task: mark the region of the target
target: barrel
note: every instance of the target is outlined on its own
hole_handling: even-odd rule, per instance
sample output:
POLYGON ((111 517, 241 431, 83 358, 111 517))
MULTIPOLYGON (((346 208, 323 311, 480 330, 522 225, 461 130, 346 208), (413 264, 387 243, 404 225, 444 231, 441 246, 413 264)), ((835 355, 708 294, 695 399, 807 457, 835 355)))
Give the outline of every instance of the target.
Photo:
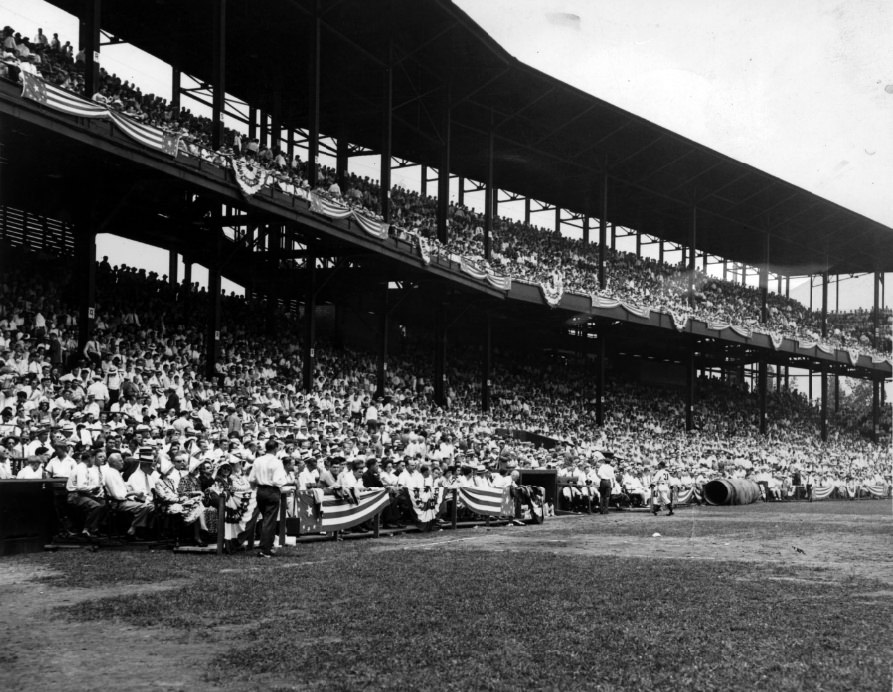
POLYGON ((703 488, 703 495, 706 502, 712 505, 740 505, 753 503, 761 498, 760 488, 756 482, 744 479, 716 479, 705 484, 703 488))

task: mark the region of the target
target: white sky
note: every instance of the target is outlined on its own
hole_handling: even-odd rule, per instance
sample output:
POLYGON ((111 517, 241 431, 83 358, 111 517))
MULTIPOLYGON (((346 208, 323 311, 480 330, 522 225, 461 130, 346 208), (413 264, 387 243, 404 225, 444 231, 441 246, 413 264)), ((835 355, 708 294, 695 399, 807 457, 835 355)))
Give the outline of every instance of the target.
MULTIPOLYGON (((892 227, 893 206, 888 202, 893 183, 893 2, 887 0, 608 0, 455 0, 483 29, 519 60, 647 119, 892 227)), ((0 0, 0 21, 32 37, 39 26, 77 44, 77 20, 40 0, 0 0)), ((145 91, 170 94, 170 68, 127 45, 103 47, 101 60, 106 69, 139 83, 145 91)), ((100 237, 99 253, 167 273, 167 253, 134 249, 130 242, 100 237)), ((870 306, 873 297, 865 282, 852 280, 841 283, 840 309, 870 306)), ((394 171, 394 182, 418 188, 418 171, 394 171)), ((521 210, 501 204, 500 212, 512 216, 521 210)), ((887 304, 891 303, 893 276, 888 276, 887 304)), ((808 284, 796 292, 808 304, 808 284)), ((363 161, 351 161, 351 167, 365 173, 363 161)), ((482 207, 482 201, 469 194, 469 204, 482 207)))

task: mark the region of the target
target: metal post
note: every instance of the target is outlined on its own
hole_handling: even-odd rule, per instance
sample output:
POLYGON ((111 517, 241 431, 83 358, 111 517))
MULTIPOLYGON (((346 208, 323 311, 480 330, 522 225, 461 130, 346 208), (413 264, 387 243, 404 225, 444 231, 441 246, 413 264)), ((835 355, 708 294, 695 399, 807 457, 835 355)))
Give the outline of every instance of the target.
POLYGON ((482 360, 481 402, 481 410, 486 413, 490 411, 490 382, 492 351, 492 342, 491 317, 488 312, 485 318, 484 337, 482 360))
POLYGON ((491 109, 490 116, 490 126, 488 134, 488 144, 487 177, 485 191, 484 228, 484 258, 489 261, 491 257, 491 240, 494 223, 494 203, 496 195, 496 191, 494 185, 494 129, 493 114, 491 109))
MULTIPOLYGON (((336 180, 343 194, 347 192, 346 184, 347 184, 348 161, 349 157, 348 142, 345 136, 339 136, 336 141, 336 180)), ((382 189, 384 189, 382 182, 382 189)))
POLYGON ((451 101, 449 88, 446 89, 443 111, 441 160, 438 173, 437 224, 437 237, 440 242, 446 244, 448 240, 447 227, 449 204, 450 167, 451 147, 451 101))
POLYGON ((834 374, 834 412, 837 413, 839 412, 840 400, 840 378, 839 374, 834 374))
POLYGON ((828 272, 827 270, 822 273, 822 302, 821 333, 823 338, 827 338, 828 324, 828 272))
POLYGON ((92 226, 91 211, 85 208, 81 210, 81 218, 75 228, 75 251, 79 277, 78 351, 82 352, 87 342, 92 337, 95 318, 95 300, 96 282, 95 278, 96 268, 96 234, 92 226))
POLYGON ((555 210, 555 231, 556 235, 561 235, 561 209, 556 203, 555 210))
POLYGON ((768 378, 768 365, 764 356, 759 363, 758 386, 758 391, 760 415, 760 432, 763 436, 767 434, 767 400, 768 378))
POLYGON ((460 176, 458 180, 457 201, 459 206, 464 206, 465 202, 465 189, 466 177, 460 176))
POLYGON ((380 157, 380 199, 381 215, 384 221, 390 223, 390 207, 391 171, 392 141, 393 84, 393 72, 392 68, 393 50, 392 42, 389 38, 388 49, 388 63, 384 70, 383 77, 383 89, 384 95, 382 113, 382 141, 380 157))
POLYGON ((608 179, 607 172, 604 172, 600 181, 599 199, 600 203, 599 208, 599 239, 598 262, 598 285, 601 290, 605 290, 606 286, 606 274, 605 261, 606 255, 607 233, 608 195, 608 179))
POLYGON ((208 308, 209 312, 208 327, 206 342, 206 376, 210 379, 215 377, 219 346, 220 331, 221 295, 221 277, 218 260, 214 260, 208 268, 208 297, 209 301, 208 308))
POLYGON ((181 71, 175 67, 172 67, 171 84, 171 105, 175 113, 175 115, 179 113, 181 106, 181 71))
POLYGON ((880 273, 875 271, 873 285, 874 283, 873 318, 873 332, 872 344, 876 349, 880 344, 880 310, 881 306, 880 299, 880 273))
POLYGON ((696 371, 694 350, 695 346, 695 342, 690 342, 689 346, 687 368, 687 376, 685 418, 685 427, 686 431, 690 431, 694 428, 693 413, 693 409, 695 401, 695 383, 696 371))
POLYGON ((728 279, 728 262, 727 258, 722 260, 723 270, 723 281, 727 281, 728 279))
POLYGON ((872 377, 872 442, 878 442, 879 432, 880 410, 879 401, 880 397, 881 381, 876 377, 872 377))
POLYGON ((453 493, 451 511, 451 527, 454 531, 457 529, 458 517, 458 488, 453 488, 453 493))
POLYGON ((524 197, 524 221, 525 225, 530 225, 531 206, 531 201, 529 197, 524 197))
POLYGON ((249 140, 257 139, 257 109, 254 105, 249 107, 248 124, 248 136, 249 140))
POLYGON ((101 0, 81 0, 81 10, 79 20, 79 38, 80 46, 84 51, 84 84, 84 97, 90 100, 100 87, 100 65, 99 61, 101 17, 101 0))
POLYGON ((665 246, 665 242, 662 238, 659 241, 659 263, 662 264, 664 263, 665 246))
POLYGON ((612 250, 616 250, 616 224, 612 222, 611 227, 611 246, 612 250))
POLYGON ((269 142, 269 138, 268 117, 266 112, 262 111, 260 113, 260 128, 259 143, 261 147, 266 147, 269 142))
POLYGON ((220 493, 218 496, 218 503, 217 507, 218 515, 218 525, 216 547, 216 554, 219 556, 223 555, 224 551, 225 534, 224 527, 225 509, 226 497, 224 493, 220 493))
POLYGON ((388 293, 389 289, 387 283, 385 283, 379 322, 379 346, 377 368, 377 373, 376 396, 381 397, 385 396, 386 390, 386 373, 387 369, 389 318, 388 293))
POLYGON ((689 305, 694 307, 696 302, 695 297, 695 280, 696 258, 697 234, 697 206, 692 206, 689 233, 688 281, 689 305))
POLYGON ((309 70, 309 96, 308 100, 310 119, 308 135, 307 179, 311 189, 316 188, 318 183, 319 146, 320 126, 320 87, 321 83, 320 64, 321 36, 321 0, 315 0, 314 6, 313 27, 311 32, 309 70))
POLYGON ((596 384, 596 424, 600 427, 604 426, 605 373, 605 362, 607 331, 605 327, 598 328, 597 345, 596 384))
POLYGON ((763 261, 760 266, 760 274, 759 278, 761 307, 761 323, 764 324, 769 321, 768 298, 769 269, 770 255, 770 235, 767 233, 764 240, 764 254, 763 261))
POLYGON ((226 0, 214 0, 212 12, 212 90, 212 112, 211 145, 215 150, 224 145, 225 78, 226 72, 225 62, 226 44, 226 22, 225 18, 226 0))
POLYGON ((428 166, 424 164, 421 165, 420 188, 420 193, 422 197, 426 197, 428 193, 427 190, 427 170, 428 166))
POLYGON ((308 247, 308 252, 306 264, 306 280, 304 310, 304 330, 302 348, 302 380, 303 390, 308 393, 313 390, 315 347, 316 265, 316 257, 314 248, 308 247))
POLYGON ((636 233, 636 256, 641 258, 642 237, 641 232, 637 230, 636 233))
POLYGON ((583 235, 583 244, 587 246, 590 242, 590 220, 588 216, 584 216, 583 221, 582 231, 583 235))
POLYGON ((435 309, 434 322, 434 374, 433 378, 434 398, 435 404, 442 407, 445 406, 446 401, 445 390, 445 354, 446 328, 445 309, 443 303, 438 303, 435 309))
POLYGON ((176 287, 178 280, 178 273, 179 257, 177 252, 173 250, 169 250, 169 262, 168 279, 170 287, 176 287))
POLYGON ((822 363, 820 375, 821 397, 820 413, 821 419, 821 437, 822 441, 827 441, 828 437, 828 388, 827 365, 822 363))

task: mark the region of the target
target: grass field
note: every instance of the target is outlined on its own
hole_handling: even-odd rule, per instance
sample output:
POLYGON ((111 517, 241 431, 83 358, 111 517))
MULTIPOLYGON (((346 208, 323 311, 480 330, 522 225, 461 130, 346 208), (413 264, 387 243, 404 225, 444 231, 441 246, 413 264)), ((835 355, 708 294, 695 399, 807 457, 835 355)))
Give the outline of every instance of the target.
POLYGON ((0 561, 0 637, 0 686, 4 689, 456 689, 493 689, 891 690, 893 657, 893 527, 889 502, 865 501, 682 509, 672 518, 633 513, 557 518, 537 527, 504 527, 297 546, 266 562, 249 555, 223 557, 141 552, 70 552, 9 558, 0 561))

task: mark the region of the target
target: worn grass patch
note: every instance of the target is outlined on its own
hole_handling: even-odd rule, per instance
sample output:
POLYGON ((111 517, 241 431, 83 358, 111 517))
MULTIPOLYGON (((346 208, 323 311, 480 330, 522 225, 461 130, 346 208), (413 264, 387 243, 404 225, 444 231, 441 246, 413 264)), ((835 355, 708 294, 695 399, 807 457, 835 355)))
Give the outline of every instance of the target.
POLYGON ((878 591, 878 583, 851 578, 842 583, 792 567, 744 568, 739 564, 534 554, 488 553, 479 551, 374 553, 364 549, 333 546, 324 559, 314 546, 311 565, 286 555, 267 563, 242 557, 226 565, 245 569, 220 573, 220 563, 198 562, 192 583, 171 592, 103 599, 68 608, 66 617, 96 620, 119 618, 130 623, 168 626, 213 635, 215 627, 251 625, 232 638, 230 655, 208 663, 207 682, 231 687, 465 689, 636 687, 706 689, 889 689, 892 636, 888 625, 893 609, 888 600, 852 601, 852 593, 878 591))

